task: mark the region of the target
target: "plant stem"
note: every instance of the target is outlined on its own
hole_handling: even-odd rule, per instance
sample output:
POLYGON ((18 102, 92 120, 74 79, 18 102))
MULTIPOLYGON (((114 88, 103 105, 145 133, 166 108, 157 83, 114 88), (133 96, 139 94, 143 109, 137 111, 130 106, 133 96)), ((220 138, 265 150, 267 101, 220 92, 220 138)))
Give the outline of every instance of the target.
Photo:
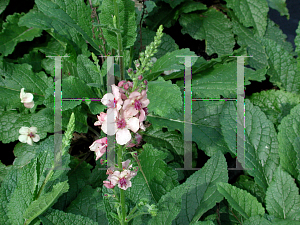
MULTIPOLYGON (((125 222, 126 215, 125 202, 125 193, 123 189, 120 189, 120 195, 121 211, 121 216, 122 214, 121 219, 122 217, 121 222, 122 225, 127 225, 127 222, 125 222)), ((123 147, 121 146, 120 145, 118 151, 117 155, 118 161, 118 166, 120 170, 120 172, 121 172, 123 168, 122 167, 122 161, 123 147)))
MULTIPOLYGON (((115 33, 117 34, 118 50, 119 59, 120 65, 119 64, 120 68, 121 80, 124 80, 124 77, 125 71, 123 57, 119 57, 123 55, 123 45, 122 40, 121 33, 122 32, 118 31, 115 33)), ((117 0, 113 0, 114 4, 114 11, 116 19, 116 28, 120 30, 120 25, 119 10, 118 5, 116 1, 117 0)))

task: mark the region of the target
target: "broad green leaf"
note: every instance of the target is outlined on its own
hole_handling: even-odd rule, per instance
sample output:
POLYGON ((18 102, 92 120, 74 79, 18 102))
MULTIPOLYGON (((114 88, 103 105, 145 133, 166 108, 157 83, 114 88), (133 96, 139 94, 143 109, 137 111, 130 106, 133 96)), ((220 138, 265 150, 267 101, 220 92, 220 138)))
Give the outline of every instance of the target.
POLYGON ((39 217, 42 221, 43 225, 48 225, 67 224, 71 224, 90 225, 98 225, 98 223, 87 217, 81 216, 82 215, 77 215, 70 213, 66 213, 66 212, 54 209, 49 209, 48 211, 39 217))
MULTIPOLYGON (((104 186, 103 187, 102 191, 103 195, 103 200, 105 208, 107 220, 108 220, 109 224, 118 224, 120 223, 118 219, 114 218, 112 215, 112 213, 117 213, 115 206, 115 202, 113 198, 105 196, 108 195, 113 195, 114 193, 112 189, 109 189, 104 186)), ((117 194, 119 194, 119 189, 116 190, 117 194)), ((127 190, 129 190, 128 188, 127 190)))
POLYGON ((266 195, 266 207, 269 214, 273 215, 278 218, 284 219, 299 220, 300 218, 300 199, 299 190, 291 175, 290 175, 279 167, 278 167, 275 172, 273 180, 268 188, 266 195))
POLYGON ((225 158, 221 152, 218 152, 208 160, 202 168, 194 173, 182 184, 176 187, 162 197, 158 203, 158 212, 157 216, 152 218, 149 224, 158 224, 171 225, 173 220, 176 219, 175 224, 187 224, 186 221, 196 221, 200 218, 202 214, 215 205, 215 203, 221 201, 222 197, 216 191, 216 182, 227 182, 228 178, 227 171, 227 167, 225 158))
MULTIPOLYGON (((166 54, 157 60, 151 69, 150 73, 146 75, 145 74, 145 79, 149 81, 155 80, 159 75, 161 72, 174 69, 181 70, 182 70, 186 67, 184 67, 185 59, 184 57, 176 57, 179 56, 196 56, 195 53, 186 48, 187 49, 174 50, 176 51, 166 53, 166 54)), ((192 65, 196 62, 197 58, 195 57, 191 57, 191 61, 192 65)))
MULTIPOLYGON (((192 101, 192 130, 193 128, 192 136, 192 140, 196 142, 199 148, 203 150, 208 156, 211 156, 217 152, 220 151, 224 153, 229 152, 227 145, 221 133, 221 126, 219 121, 219 117, 221 113, 224 102, 220 101, 219 102, 203 101, 192 101)), ((156 129, 157 128, 167 127, 169 131, 178 130, 184 135, 184 111, 182 106, 181 110, 173 110, 169 117, 161 117, 150 114, 146 117, 156 129)))
POLYGON ((0 189, 0 223, 3 224, 8 224, 8 225, 12 224, 12 221, 9 220, 7 213, 8 213, 8 209, 7 206, 11 198, 11 197, 15 190, 17 186, 18 180, 20 179, 21 173, 23 171, 13 168, 9 170, 2 183, 0 189))
POLYGON ((66 128, 69 121, 69 118, 73 112, 76 118, 74 131, 78 132, 79 133, 87 133, 88 131, 87 116, 87 112, 81 105, 72 109, 66 110, 62 112, 62 128, 64 129, 66 128))
POLYGON ((242 0, 238 1, 230 0, 226 0, 227 4, 226 6, 227 6, 232 9, 239 20, 245 27, 254 27, 255 31, 256 34, 261 37, 264 36, 266 29, 267 23, 267 19, 269 8, 267 2, 264 0, 242 0))
POLYGON ((264 47, 258 39, 251 30, 245 27, 237 21, 237 19, 232 16, 231 16, 233 24, 233 25, 232 29, 233 33, 237 35, 237 42, 241 47, 245 47, 247 50, 247 55, 253 56, 254 57, 250 57, 248 61, 250 66, 256 69, 263 69, 267 67, 268 66, 268 62, 266 52, 264 47))
POLYGON ((42 214, 55 203, 60 196, 64 193, 68 191, 69 186, 67 182, 67 181, 54 185, 52 191, 49 192, 42 195, 37 199, 31 203, 24 213, 23 217, 28 225, 32 221, 37 217, 42 214))
POLYGON ((11 0, 4 0, 0 2, 0 14, 3 12, 8 5, 10 1, 11 0))
POLYGON ((155 129, 151 127, 149 127, 143 134, 143 140, 144 140, 148 143, 158 147, 167 148, 168 150, 172 149, 173 152, 179 155, 183 155, 184 153, 184 147, 182 135, 175 131, 172 131, 164 132, 160 129, 155 129))
POLYGON ((268 56, 268 62, 270 67, 267 72, 270 77, 270 82, 275 84, 282 89, 294 93, 299 93, 300 87, 300 80, 299 71, 297 71, 297 64, 296 59, 280 45, 278 45, 275 41, 268 39, 262 39, 262 41, 266 47, 266 52, 268 56))
MULTIPOLYGON (((198 74, 193 76, 192 83, 192 98, 220 98, 221 94, 225 98, 236 98, 237 80, 237 64, 236 60, 231 62, 222 64, 218 64, 213 67, 198 74)), ((257 70, 255 71, 251 69, 244 67, 245 75, 245 85, 251 84, 249 80, 255 80, 260 81, 265 80, 266 69, 257 70)), ((182 89, 184 89, 184 82, 185 81, 181 80, 176 83, 182 89)))
MULTIPOLYGON (((76 32, 80 33, 85 40, 89 42, 92 47, 99 52, 101 52, 98 45, 100 45, 100 40, 96 41, 95 39, 92 39, 93 35, 92 30, 92 25, 90 17, 91 17, 91 9, 85 5, 84 1, 77 1, 75 2, 71 0, 58 0, 54 2, 49 0, 36 0, 35 2, 37 5, 38 9, 46 15, 51 18, 55 18, 56 23, 60 23, 64 26, 68 28, 68 27, 75 28, 76 32)), ((95 35, 98 36, 99 32, 98 33, 95 28, 95 35)))
POLYGON ((44 142, 42 141, 40 142, 37 143, 37 144, 33 146, 23 143, 20 142, 16 144, 13 151, 15 157, 13 164, 16 167, 22 167, 27 164, 36 156, 37 152, 40 147, 40 143, 44 142))
POLYGON ((12 169, 12 166, 7 166, 1 162, 1 159, 0 161, 0 186, 9 170, 12 169))
POLYGON ((24 108, 24 106, 21 102, 20 95, 21 88, 25 88, 25 93, 33 93, 35 105, 34 107, 35 109, 38 104, 42 104, 47 87, 53 84, 52 78, 47 77, 44 72, 34 73, 32 71, 32 67, 28 64, 17 64, 9 63, 2 61, 0 63, 0 73, 4 78, 0 84, 1 96, 0 100, 1 104, 7 108, 11 108, 20 107, 24 108))
POLYGON ((30 54, 23 54, 25 55, 21 58, 19 58, 16 60, 14 61, 17 62, 19 64, 28 64, 32 66, 32 71, 36 73, 42 70, 41 64, 43 57, 44 57, 42 53, 41 53, 36 50, 33 50, 28 53, 30 54))
POLYGON ((177 172, 167 166, 167 165, 163 160, 166 156, 162 151, 156 150, 151 144, 143 145, 143 152, 138 156, 143 172, 142 174, 140 167, 137 174, 132 180, 133 186, 126 190, 126 197, 127 197, 134 202, 138 202, 142 198, 153 198, 157 203, 161 197, 168 192, 178 185, 177 176, 177 172), (144 180, 146 176, 147 181, 144 180))
MULTIPOLYGON (((252 176, 254 176, 255 180, 260 187, 262 187, 265 192, 270 182, 271 182, 274 170, 279 165, 278 144, 277 135, 273 124, 269 121, 264 113, 257 106, 253 106, 249 100, 245 100, 245 107, 246 117, 245 122, 245 162, 246 168, 251 168, 247 172, 252 176)), ((222 126, 222 132, 228 145, 228 146, 232 153, 236 152, 236 134, 237 118, 236 103, 231 102, 227 102, 223 109, 222 115, 220 118, 220 122, 222 126)), ((243 117, 239 119, 243 122, 243 117)), ((244 134, 240 138, 244 139, 244 134)))
POLYGON ((295 138, 300 136, 300 118, 299 116, 300 104, 296 105, 293 109, 292 108, 290 114, 283 118, 280 125, 278 127, 278 134, 279 148, 278 150, 280 158, 280 163, 283 169, 285 170, 295 178, 297 178, 300 173, 296 170, 297 166, 296 160, 297 152, 299 152, 299 149, 294 149, 293 144, 295 138))
POLYGON ((240 213, 243 217, 247 219, 251 217, 252 216, 260 215, 264 215, 265 211, 261 203, 258 202, 256 198, 246 191, 238 188, 227 183, 218 183, 217 186, 218 191, 224 196, 232 207, 240 213))
POLYGON ((290 224, 295 225, 300 225, 300 222, 298 221, 286 219, 282 219, 274 218, 272 221, 272 225, 274 224, 275 225, 292 225, 290 224))
POLYGON ((269 7, 276 10, 280 13, 281 16, 287 16, 287 19, 289 19, 289 15, 288 8, 286 6, 286 0, 267 0, 269 7))
POLYGON ((9 202, 7 205, 8 212, 7 214, 10 220, 15 224, 24 224, 25 220, 24 221, 23 215, 24 213, 35 197, 35 195, 34 194, 38 184, 38 176, 37 163, 38 165, 37 159, 34 159, 28 164, 21 168, 19 169, 23 172, 21 172, 20 179, 18 179, 17 187, 16 188, 12 194, 9 202))
POLYGON ((198 221, 194 223, 191 223, 191 225, 213 225, 215 224, 211 221, 198 221))
POLYGON ((183 0, 162 0, 165 2, 169 4, 170 4, 171 7, 174 8, 181 3, 185 1, 183 0))
POLYGON ((99 188, 94 189, 87 185, 82 190, 77 196, 77 198, 73 201, 71 203, 66 210, 67 213, 72 213, 76 215, 81 215, 85 217, 88 217, 99 224, 107 225, 108 221, 106 217, 106 211, 105 213, 103 198, 102 200, 101 188, 97 187, 99 188))
POLYGON ((243 224, 246 225, 270 225, 274 224, 272 223, 266 219, 258 215, 254 216, 253 216, 246 220, 246 222, 245 220, 243 224))
POLYGON ((272 40, 276 41, 276 43, 282 46, 287 51, 292 54, 294 54, 294 49, 292 44, 288 41, 286 41, 287 36, 284 34, 277 24, 276 24, 270 19, 268 19, 267 27, 266 32, 264 37, 272 40))
POLYGON ((296 48, 295 50, 298 55, 300 55, 300 23, 299 21, 298 27, 296 31, 296 35, 297 34, 294 41, 295 42, 296 48))
POLYGON ((20 14, 16 13, 12 15, 8 15, 6 19, 7 22, 3 24, 3 29, 1 33, 0 34, 0 53, 4 56, 6 56, 10 54, 14 51, 15 46, 20 42, 28 41, 32 41, 35 37, 37 37, 41 36, 42 32, 42 30, 37 28, 29 28, 25 26, 18 26, 19 19, 24 15, 24 13, 20 14))
MULTIPOLYGON (((179 49, 178 45, 176 44, 174 40, 170 35, 163 33, 163 35, 161 39, 161 44, 158 46, 157 51, 158 49, 157 53, 155 53, 153 57, 160 58, 169 52, 171 52, 179 49)), ((149 45, 152 41, 153 42, 156 32, 142 27, 142 48, 149 45)), ((140 33, 138 29, 137 33, 137 37, 134 46, 135 51, 134 52, 134 58, 138 58, 139 54, 140 46, 141 46, 140 39, 140 33)), ((151 67, 150 70, 152 70, 151 67)))
POLYGON ((268 91, 263 91, 259 93, 253 93, 250 98, 250 101, 255 105, 260 107, 260 108, 266 115, 270 121, 277 125, 280 124, 282 119, 289 114, 291 109, 295 106, 300 103, 300 96, 289 92, 287 92, 280 90, 266 90, 268 91))
POLYGON ((182 108, 182 100, 181 93, 178 86, 170 81, 166 81, 161 77, 159 77, 158 80, 154 81, 148 82, 148 87, 147 96, 150 101, 150 103, 148 107, 149 112, 153 112, 158 115, 161 116, 167 117, 172 111, 177 109, 178 110, 182 108))
POLYGON ((206 45, 206 52, 210 55, 216 52, 219 56, 231 53, 233 49, 235 43, 234 36, 231 29, 232 25, 229 19, 222 13, 211 7, 209 10, 203 13, 201 17, 197 13, 184 14, 180 16, 179 22, 183 28, 181 32, 184 34, 188 33, 192 37, 197 40, 201 40, 205 39, 206 45))
MULTIPOLYGON (((136 32, 136 24, 135 17, 134 2, 130 0, 121 0, 117 2, 119 14, 119 20, 122 32, 121 33, 122 43, 123 47, 127 48, 134 45, 136 38, 137 33, 136 32)), ((109 27, 110 28, 114 28, 113 19, 112 15, 115 15, 114 2, 113 0, 103 0, 101 7, 101 12, 99 15, 100 23, 109 27)), ((118 49, 118 42, 116 33, 107 29, 103 28, 103 35, 107 42, 109 46, 115 49, 118 49)))
POLYGON ((296 154, 297 159, 296 160, 298 172, 298 175, 297 180, 300 181, 300 137, 296 137, 293 143, 294 150, 295 148, 297 151, 297 156, 296 154))

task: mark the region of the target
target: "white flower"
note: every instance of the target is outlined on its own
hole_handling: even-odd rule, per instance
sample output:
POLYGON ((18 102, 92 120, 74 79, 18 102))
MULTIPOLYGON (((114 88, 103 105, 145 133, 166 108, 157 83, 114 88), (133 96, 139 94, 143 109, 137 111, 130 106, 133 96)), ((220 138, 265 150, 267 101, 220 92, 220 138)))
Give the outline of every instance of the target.
POLYGON ((20 93, 21 103, 24 103, 24 106, 27 108, 33 108, 34 106, 33 95, 30 93, 26 93, 24 92, 24 88, 22 88, 20 93))
POLYGON ((31 128, 25 127, 21 127, 19 131, 20 135, 21 134, 18 139, 19 139, 20 142, 25 143, 29 143, 27 144, 32 145, 34 140, 35 143, 36 141, 37 143, 40 139, 39 135, 35 133, 37 133, 37 128, 35 127, 29 127, 31 128))

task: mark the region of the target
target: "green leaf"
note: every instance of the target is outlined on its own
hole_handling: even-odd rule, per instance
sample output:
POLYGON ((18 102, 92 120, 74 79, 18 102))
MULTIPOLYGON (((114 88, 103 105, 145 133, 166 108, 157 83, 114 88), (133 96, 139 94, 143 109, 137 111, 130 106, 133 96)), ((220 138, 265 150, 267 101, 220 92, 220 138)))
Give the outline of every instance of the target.
MULTIPOLYGON (((91 15, 91 9, 85 5, 84 1, 77 1, 75 2, 71 0, 59 0, 54 2, 49 0, 36 0, 35 2, 37 5, 38 9, 46 15, 51 18, 55 18, 57 24, 58 22, 63 24, 63 26, 68 27, 74 28, 77 32, 81 34, 84 39, 89 42, 92 47, 99 52, 101 52, 98 46, 101 42, 94 39, 92 39, 93 35, 92 30, 92 24, 90 19, 91 15)), ((99 32, 95 31, 95 35, 98 36, 99 32)))
POLYGON ((66 110, 62 112, 62 127, 63 129, 67 128, 67 126, 71 115, 73 112, 76 118, 74 131, 78 132, 79 133, 87 133, 88 131, 87 116, 87 112, 82 106, 78 106, 73 109, 66 110))
POLYGON ((298 29, 297 27, 296 34, 297 34, 294 41, 296 46, 296 49, 295 50, 298 55, 300 55, 300 21, 298 24, 298 29))
MULTIPOLYGON (((249 100, 245 100, 245 107, 246 117, 245 122, 245 156, 244 154, 246 168, 255 169, 246 171, 251 175, 255 177, 256 182, 265 192, 270 182, 271 182, 274 170, 279 165, 278 146, 278 142, 276 132, 273 124, 269 121, 264 113, 258 107, 251 104, 249 100)), ((226 102, 222 112, 222 116, 220 118, 220 122, 222 126, 222 132, 228 145, 228 146, 232 153, 236 153, 236 134, 237 118, 236 103, 230 102, 226 102)), ((244 139, 244 134, 240 138, 244 139)))
POLYGON ((8 213, 8 209, 7 206, 11 198, 11 197, 17 186, 18 181, 20 178, 20 177, 22 170, 18 170, 18 169, 13 168, 9 170, 2 183, 0 189, 0 223, 3 224, 8 224, 8 225, 12 224, 12 221, 9 220, 7 213, 8 213))
POLYGON ((148 87, 147 96, 150 101, 150 103, 148 107, 149 112, 153 112, 158 115, 167 117, 172 111, 178 109, 178 110, 182 108, 182 100, 181 93, 178 86, 170 81, 166 81, 161 77, 159 77, 158 80, 154 81, 148 82, 148 87))
POLYGON ((64 193, 68 191, 69 186, 67 182, 67 181, 54 185, 52 191, 42 195, 37 199, 31 203, 24 213, 23 217, 28 225, 29 223, 37 217, 42 214, 55 203, 60 196, 64 193))
POLYGON ((192 37, 197 40, 201 40, 205 39, 206 45, 206 52, 210 55, 216 52, 219 56, 231 53, 233 49, 235 43, 234 36, 231 30, 232 25, 229 19, 222 13, 211 7, 209 10, 203 13, 201 17, 197 13, 184 14, 180 16, 179 22, 183 28, 181 32, 184 34, 188 33, 192 37))
POLYGON ((272 221, 272 225, 274 224, 275 225, 292 225, 290 224, 295 225, 300 225, 300 222, 298 221, 286 219, 282 219, 274 218, 272 221))
POLYGON ((226 0, 227 4, 228 7, 232 9, 239 20, 245 27, 254 27, 255 31, 256 34, 261 37, 264 36, 266 29, 267 23, 267 19, 269 8, 267 2, 264 0, 244 0, 238 1, 230 0, 226 0))
POLYGON ((168 192, 178 185, 177 176, 177 172, 170 168, 163 160, 166 156, 162 151, 156 150, 151 144, 143 145, 143 151, 138 158, 140 162, 143 172, 142 174, 140 167, 137 174, 132 181, 134 185, 126 190, 126 197, 127 197, 134 202, 138 202, 142 198, 149 198, 153 197, 157 203, 161 197, 168 192), (146 181, 144 180, 146 176, 146 181))
POLYGON ((37 187, 38 182, 37 159, 34 159, 28 164, 21 168, 20 167, 21 172, 20 179, 18 179, 17 187, 12 194, 9 203, 7 204, 8 212, 7 214, 10 220, 15 224, 24 224, 23 214, 35 197, 34 194, 37 187))
POLYGON ((85 217, 88 217, 99 224, 103 224, 104 225, 108 224, 108 221, 106 217, 106 213, 104 209, 104 204, 101 193, 101 188, 97 187, 99 188, 94 189, 87 185, 82 190, 77 196, 77 198, 73 201, 71 203, 66 210, 67 213, 72 213, 76 215, 81 215, 85 217))
MULTIPOLYGON (((238 21, 235 17, 231 15, 232 20, 233 24, 232 30, 237 36, 237 42, 241 47, 245 47, 247 50, 247 55, 253 56, 254 57, 250 57, 248 61, 250 66, 256 69, 263 69, 267 67, 268 66, 268 62, 266 52, 264 47, 261 43, 260 41, 254 34, 251 30, 245 27, 241 24, 238 21)), ((229 14, 231 13, 228 10, 229 14)))
POLYGON ((288 19, 290 18, 289 14, 288 9, 286 6, 286 0, 267 0, 269 7, 276 10, 280 13, 281 16, 287 16, 287 20, 288 19))
POLYGON ((19 64, 26 64, 24 63, 31 65, 32 67, 33 72, 38 72, 42 70, 41 63, 44 56, 39 52, 37 50, 33 50, 28 53, 30 54, 23 54, 25 55, 21 58, 19 58, 14 62, 17 62, 19 64))
POLYGON ((0 7, 0 14, 3 12, 8 5, 10 1, 11 0, 3 0, 2 2, 1 0, 0 7))
MULTIPOLYGON (((218 64, 194 76, 192 80, 192 98, 220 98, 221 94, 225 98, 236 98, 237 80, 237 64, 236 60, 231 62, 222 64, 218 64)), ((251 84, 249 80, 255 80, 260 81, 265 80, 266 69, 257 70, 255 71, 251 69, 245 67, 245 85, 251 84)), ((176 83, 182 89, 184 89, 184 82, 185 81, 181 80, 176 83)))
POLYGON ((43 224, 44 225, 48 225, 67 224, 71 224, 90 225, 98 225, 98 223, 90 219, 90 218, 79 215, 75 215, 71 213, 66 213, 63 211, 53 209, 49 209, 46 213, 38 217, 42 220, 43 224))
POLYGON ((300 103, 300 96, 289 92, 287 92, 280 90, 276 90, 271 90, 263 91, 259 93, 253 93, 250 97, 250 101, 255 105, 260 107, 260 108, 266 115, 270 121, 277 125, 280 124, 282 119, 289 114, 291 109, 300 103))
POLYGON ((4 57, 10 54, 14 51, 15 46, 20 42, 28 41, 32 41, 35 37, 37 37, 41 36, 42 32, 42 30, 37 28, 30 28, 23 26, 18 26, 19 19, 24 15, 24 13, 20 14, 16 13, 12 15, 8 15, 6 19, 7 22, 3 24, 3 29, 1 33, 0 34, 0 53, 2 53, 4 57))
MULTIPOLYGON (((192 136, 192 140, 196 142, 199 149, 203 150, 208 156, 211 156, 217 152, 220 151, 224 153, 228 152, 229 150, 225 141, 221 133, 221 126, 219 121, 219 117, 221 113, 224 102, 198 101, 192 101, 192 127, 193 131, 192 136)), ((170 116, 166 117, 161 117, 150 114, 147 117, 147 118, 155 128, 159 128, 166 127, 170 131, 179 130, 183 136, 184 134, 184 117, 183 106, 180 110, 175 110, 171 111, 170 116)))
POLYGON ((290 113, 290 114, 283 118, 280 125, 278 127, 279 132, 278 133, 279 148, 278 150, 280 158, 280 163, 283 169, 285 170, 295 178, 297 178, 300 173, 297 170, 296 156, 297 156, 298 149, 294 149, 293 144, 294 141, 296 137, 300 137, 300 118, 299 116, 300 104, 299 104, 293 108, 290 113))
POLYGON ((274 224, 272 223, 266 219, 258 215, 254 216, 253 216, 246 220, 245 220, 243 224, 246 225, 270 225, 274 224))
POLYGON ((181 3, 185 1, 183 0, 162 0, 165 2, 169 4, 170 4, 171 7, 174 8, 181 3))
POLYGON ((297 152, 296 158, 297 156, 296 163, 297 163, 298 175, 297 180, 300 181, 300 137, 296 137, 293 143, 294 150, 295 149, 299 150, 297 152))
POLYGON ((1 185, 1 184, 3 181, 9 170, 12 169, 12 166, 7 166, 1 162, 1 159, 0 162, 0 187, 1 185))
POLYGON ((194 173, 182 184, 176 187, 162 197, 158 203, 158 212, 157 216, 152 218, 149 224, 159 224, 170 225, 176 222, 175 224, 186 224, 187 221, 196 221, 200 218, 202 214, 215 205, 215 203, 221 201, 222 197, 216 192, 216 183, 222 181, 226 183, 228 179, 227 170, 227 166, 225 158, 221 152, 218 152, 208 160, 202 168, 194 173), (177 220, 172 223, 173 220, 178 216, 177 220))
POLYGON ((232 207, 240 213, 243 217, 248 219, 249 217, 259 215, 264 215, 265 211, 261 203, 258 202, 256 198, 246 191, 238 188, 227 183, 218 183, 217 186, 218 191, 224 196, 232 207))
MULTIPOLYGON (((130 0, 122 0, 117 2, 119 9, 119 19, 122 31, 121 34, 123 48, 127 48, 133 45, 136 39, 136 24, 135 17, 134 2, 130 0)), ((101 7, 101 13, 99 14, 99 18, 102 24, 106 25, 111 28, 114 27, 112 15, 115 15, 114 6, 114 0, 103 0, 101 7)), ((109 46, 115 49, 118 49, 117 33, 113 32, 103 28, 103 35, 107 42, 109 46)))
POLYGON ((143 132, 143 140, 144 140, 148 143, 158 147, 167 148, 168 150, 172 149, 173 152, 179 155, 183 155, 184 153, 184 146, 182 136, 182 134, 178 134, 178 132, 174 131, 163 132, 161 129, 155 129, 151 127, 150 126, 144 134, 143 132))
POLYGON ((44 72, 34 73, 32 71, 32 67, 28 64, 18 64, 8 63, 2 60, 0 63, 0 75, 4 77, 0 83, 1 96, 0 100, 1 104, 7 108, 11 108, 20 107, 24 108, 24 106, 21 102, 20 95, 21 88, 25 88, 25 93, 31 93, 34 95, 35 109, 37 104, 42 104, 47 87, 53 84, 52 78, 47 77, 44 72))
POLYGON ((299 220, 300 218, 300 201, 299 190, 291 175, 290 175, 279 167, 278 167, 275 172, 273 180, 268 188, 266 195, 266 207, 269 214, 273 215, 278 218, 284 219, 299 220))
POLYGON ((270 67, 267 72, 270 77, 270 82, 274 83, 279 87, 289 92, 295 93, 299 93, 300 89, 300 80, 299 71, 297 71, 297 64, 296 59, 280 45, 278 45, 275 41, 268 39, 262 39, 262 41, 266 47, 266 51, 269 58, 268 60, 270 67))
POLYGON ((288 41, 286 41, 287 36, 284 34, 277 24, 276 24, 270 19, 268 19, 267 27, 266 32, 264 38, 267 38, 276 41, 276 43, 282 46, 287 51, 292 54, 295 54, 294 51, 293 45, 288 41))

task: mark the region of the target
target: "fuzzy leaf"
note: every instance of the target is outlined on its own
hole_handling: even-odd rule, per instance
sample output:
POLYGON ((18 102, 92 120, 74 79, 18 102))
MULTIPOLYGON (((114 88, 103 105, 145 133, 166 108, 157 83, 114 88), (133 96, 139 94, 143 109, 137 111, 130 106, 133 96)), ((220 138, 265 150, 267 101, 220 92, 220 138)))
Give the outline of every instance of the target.
POLYGON ((266 195, 266 207, 269 214, 273 215, 278 218, 284 219, 299 220, 300 218, 300 199, 299 190, 296 184, 290 175, 279 167, 275 171, 273 180, 268 188, 266 195))
POLYGON ((289 114, 291 109, 300 103, 300 96, 289 92, 287 92, 280 90, 266 90, 268 91, 263 91, 259 93, 253 93, 250 98, 250 101, 255 105, 260 107, 260 108, 266 115, 270 121, 277 125, 280 124, 282 119, 289 114))
POLYGON ((208 55, 215 53, 217 53, 219 56, 227 54, 232 52, 235 43, 233 34, 231 30, 232 25, 228 18, 222 13, 213 8, 211 8, 202 14, 203 17, 200 17, 199 14, 194 13, 186 14, 182 14, 179 20, 180 23, 183 28, 181 32, 184 34, 188 33, 192 37, 197 40, 201 40, 205 39, 206 43, 206 51, 208 55))
POLYGON ((42 220, 43 224, 44 225, 48 225, 67 224, 71 224, 90 225, 98 225, 98 223, 90 219, 90 218, 79 215, 75 215, 71 213, 66 213, 63 211, 58 210, 54 209, 49 209, 46 213, 39 217, 42 220))
POLYGON ((261 203, 258 202, 256 198, 246 191, 238 188, 227 183, 218 183, 217 186, 218 186, 218 190, 227 200, 232 207, 240 213, 243 217, 248 219, 252 216, 260 215, 264 215, 265 211, 261 203))
POLYGON ((274 224, 272 223, 266 219, 258 215, 254 216, 253 216, 246 220, 245 220, 243 224, 246 225, 270 225, 274 224))
POLYGON ((153 112, 158 115, 167 117, 172 111, 177 109, 181 109, 183 102, 182 104, 181 91, 180 93, 179 88, 176 84, 172 84, 171 81, 165 81, 163 78, 159 77, 158 80, 149 82, 148 85, 148 89, 147 96, 150 101, 150 103, 148 107, 149 112, 153 112))
POLYGON ((171 7, 174 8, 181 3, 185 1, 183 0, 162 0, 165 2, 169 4, 170 4, 171 7))
POLYGON ((1 52, 3 56, 6 56, 10 54, 14 51, 15 46, 20 42, 28 41, 32 41, 35 37, 37 37, 41 36, 42 32, 42 30, 37 28, 30 28, 23 26, 18 26, 19 19, 26 13, 18 14, 20 13, 16 13, 12 15, 8 15, 6 19, 7 22, 3 24, 3 29, 1 33, 0 34, 0 54, 1 52))
POLYGON ((264 0, 244 0, 238 1, 230 0, 226 0, 227 4, 227 8, 228 7, 232 9, 239 20, 245 27, 254 27, 254 28, 256 32, 255 33, 262 37, 265 33, 267 22, 267 17, 269 9, 268 6, 267 2, 264 0))
POLYGON ((68 191, 69 186, 67 182, 67 181, 54 185, 52 191, 49 192, 42 195, 36 200, 31 203, 24 213, 23 217, 27 223, 28 224, 38 216, 44 213, 47 209, 53 205, 62 194, 68 191))
MULTIPOLYGON (((123 47, 128 48, 133 45, 136 39, 136 23, 134 6, 134 2, 130 0, 121 0, 116 3, 119 9, 119 18, 121 29, 121 33, 122 43, 123 47)), ((99 14, 99 18, 102 24, 107 26, 110 28, 114 28, 113 19, 112 15, 115 15, 114 4, 114 0, 103 0, 101 7, 101 13, 99 14)), ((119 49, 118 48, 117 34, 114 32, 107 29, 103 28, 103 34, 109 46, 115 49, 119 49)))
POLYGON ((11 0, 3 0, 2 2, 1 0, 0 7, 0 14, 3 12, 8 5, 10 1, 11 0))
POLYGON ((300 137, 300 118, 299 116, 300 104, 299 104, 293 108, 290 113, 290 114, 283 118, 280 125, 278 127, 279 133, 278 131, 279 150, 278 150, 280 158, 280 163, 283 169, 285 170, 295 178, 297 178, 300 173, 297 169, 296 170, 297 166, 296 160, 297 152, 299 152, 299 149, 294 149, 293 144, 294 141, 296 137, 300 137))
POLYGON ((287 18, 288 20, 290 16, 289 15, 288 8, 286 6, 286 0, 267 0, 269 7, 276 10, 280 13, 281 16, 287 16, 287 18))
POLYGON ((158 212, 157 216, 152 218, 149 224, 158 224, 171 225, 173 220, 176 219, 175 224, 189 224, 190 221, 196 221, 200 218, 202 214, 215 205, 215 203, 223 200, 216 190, 216 182, 227 182, 228 178, 226 161, 224 155, 218 152, 208 160, 202 168, 194 173, 182 184, 178 186, 163 196, 158 203, 158 212))

